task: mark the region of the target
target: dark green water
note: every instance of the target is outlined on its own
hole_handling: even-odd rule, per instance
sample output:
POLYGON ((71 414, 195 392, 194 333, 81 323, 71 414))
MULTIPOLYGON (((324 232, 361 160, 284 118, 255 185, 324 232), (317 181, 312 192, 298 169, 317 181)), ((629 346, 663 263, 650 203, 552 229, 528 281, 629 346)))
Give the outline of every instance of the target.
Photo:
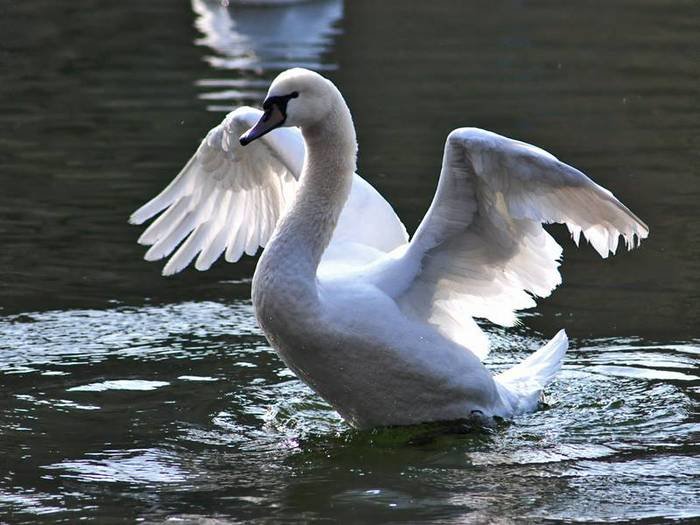
POLYGON ((441 523, 700 520, 700 211, 700 31, 700 6, 695 1, 541 2, 489 2, 317 1, 290 8, 223 8, 206 1, 59 2, 0 2, 0 453, 0 522, 209 523, 337 521, 343 523, 435 522, 441 523), (508 331, 492 328, 494 369, 518 361, 563 327, 573 340, 562 374, 549 388, 545 409, 487 431, 456 425, 354 432, 282 365, 256 326, 249 298, 254 259, 165 279, 135 243, 141 229, 126 225, 127 216, 173 177, 209 129, 234 105, 259 103, 274 74, 295 64, 323 70, 344 92, 358 124, 361 171, 393 204, 411 231, 418 224, 434 193, 445 135, 456 126, 479 126, 540 145, 607 186, 651 226, 651 236, 640 250, 603 261, 589 248, 576 249, 559 228, 552 230, 565 248, 564 285, 525 317, 523 326, 508 331))

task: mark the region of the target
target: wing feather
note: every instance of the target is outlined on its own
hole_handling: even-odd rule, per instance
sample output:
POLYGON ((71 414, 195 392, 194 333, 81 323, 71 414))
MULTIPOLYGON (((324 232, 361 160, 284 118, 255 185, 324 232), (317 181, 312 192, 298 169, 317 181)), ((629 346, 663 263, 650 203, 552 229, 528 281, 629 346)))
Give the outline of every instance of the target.
POLYGON ((276 223, 288 204, 288 197, 294 194, 300 167, 303 162, 303 142, 297 130, 279 130, 271 141, 266 137, 243 149, 238 142, 238 137, 256 122, 262 112, 252 108, 238 108, 208 133, 193 156, 173 181, 158 195, 131 215, 130 222, 140 224, 162 211, 167 210, 150 225, 139 239, 139 243, 151 246, 146 255, 146 260, 157 260, 174 253, 164 268, 163 273, 169 275, 182 270, 197 256, 196 269, 205 270, 225 251, 227 261, 235 262, 245 253, 252 255, 269 240, 276 223), (293 188, 282 189, 285 185, 293 188))
POLYGON ((447 139, 441 176, 433 203, 406 250, 382 270, 391 293, 403 309, 416 317, 434 325, 446 335, 470 348, 482 358, 489 351, 475 332, 473 318, 483 318, 506 327, 517 322, 516 311, 535 306, 534 297, 546 297, 562 281, 558 269, 562 249, 542 227, 543 223, 565 223, 577 245, 582 234, 602 257, 616 252, 620 235, 630 249, 648 235, 648 227, 610 193, 574 168, 563 163, 542 149, 489 132, 473 128, 462 128, 452 132, 447 139), (448 312, 448 308, 459 313, 459 317, 448 312))
POLYGON ((226 244, 228 239, 227 221, 227 217, 230 213, 229 204, 231 200, 232 191, 225 190, 219 207, 212 232, 211 241, 205 243, 202 250, 199 255, 195 264, 195 268, 200 271, 208 270, 215 261, 219 258, 226 248, 226 244))
MULTIPOLYGON (((270 240, 279 219, 294 199, 305 155, 304 140, 297 128, 280 128, 243 148, 239 143, 239 136, 255 124, 262 114, 260 110, 243 107, 230 112, 222 123, 208 132, 196 152, 177 176, 163 191, 132 214, 130 222, 138 225, 162 212, 140 237, 138 243, 151 246, 145 256, 147 260, 157 260, 172 255, 162 271, 166 276, 181 271, 196 258, 195 269, 207 270, 223 253, 226 261, 235 262, 244 254, 253 255, 270 240)), ((350 264, 354 251, 342 249, 341 243, 350 242, 372 248, 371 253, 381 254, 407 242, 405 229, 389 204, 362 178, 355 174, 351 192, 338 223, 329 252, 350 264), (380 229, 375 228, 376 222, 384 226, 380 229), (364 218, 365 226, 357 226, 364 218)), ((329 262, 330 254, 323 262, 329 262)))

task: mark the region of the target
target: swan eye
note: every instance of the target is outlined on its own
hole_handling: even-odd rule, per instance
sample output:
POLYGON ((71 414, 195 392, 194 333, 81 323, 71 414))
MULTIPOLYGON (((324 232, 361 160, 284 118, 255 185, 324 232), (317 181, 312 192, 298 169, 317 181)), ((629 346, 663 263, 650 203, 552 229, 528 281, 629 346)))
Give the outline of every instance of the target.
POLYGON ((270 96, 264 101, 262 106, 264 110, 269 110, 273 104, 276 105, 284 112, 289 101, 290 100, 299 96, 299 92, 295 91, 287 95, 277 96, 270 96))

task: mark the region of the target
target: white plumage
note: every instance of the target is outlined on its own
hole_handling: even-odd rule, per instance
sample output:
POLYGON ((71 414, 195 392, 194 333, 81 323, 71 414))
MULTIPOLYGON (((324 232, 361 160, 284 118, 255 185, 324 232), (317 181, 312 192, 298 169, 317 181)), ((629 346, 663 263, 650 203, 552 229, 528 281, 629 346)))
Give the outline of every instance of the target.
MULTIPOLYGON (((253 255, 267 243, 280 217, 294 198, 305 155, 304 141, 300 131, 294 128, 279 129, 243 149, 238 138, 260 119, 262 110, 243 106, 227 115, 223 122, 209 132, 194 155, 177 176, 160 194, 133 213, 130 218, 131 224, 140 224, 167 208, 166 212, 150 225, 137 241, 141 244, 151 246, 144 258, 149 261, 159 260, 171 254, 183 240, 187 239, 171 257, 163 270, 163 275, 171 275, 185 269, 196 256, 195 268, 205 271, 225 252, 225 261, 237 262, 243 254, 253 255)), ((391 207, 371 185, 355 173, 351 194, 334 235, 335 243, 349 242, 386 252, 406 242, 408 238, 405 229, 391 207)), ((344 250, 331 245, 328 256, 344 250)))
POLYGON ((238 108, 208 134, 191 160, 164 191, 133 214, 130 221, 139 224, 166 209, 138 241, 151 246, 145 259, 155 260, 172 254, 163 272, 168 275, 182 270, 196 257, 195 268, 205 271, 223 253, 231 263, 267 244, 254 278, 253 298, 259 323, 284 361, 356 427, 469 417, 473 412, 507 417, 534 408, 543 385, 558 371, 568 342, 563 331, 531 357, 502 375, 494 376, 480 362, 488 353, 488 339, 473 319, 482 318, 507 327, 516 322, 516 311, 535 306, 534 297, 546 297, 562 281, 558 269, 562 249, 542 227, 542 223, 566 223, 577 245, 581 233, 603 258, 616 251, 620 235, 629 249, 648 235, 648 228, 607 190, 539 148, 476 128, 460 128, 448 135, 438 187, 432 204, 411 241, 390 205, 355 172, 356 142, 350 114, 337 88, 315 73, 295 68, 280 75, 271 86, 267 99, 276 100, 290 93, 284 126, 244 147, 237 140, 244 131, 269 118, 254 108, 238 108))

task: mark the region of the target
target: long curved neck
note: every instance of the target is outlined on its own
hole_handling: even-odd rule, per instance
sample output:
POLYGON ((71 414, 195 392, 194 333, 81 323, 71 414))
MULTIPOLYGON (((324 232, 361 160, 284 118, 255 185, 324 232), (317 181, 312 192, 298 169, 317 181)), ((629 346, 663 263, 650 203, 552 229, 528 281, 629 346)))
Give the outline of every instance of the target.
POLYGON ((279 272, 282 267, 290 270, 285 279, 303 280, 315 287, 317 269, 322 256, 329 243, 341 212, 349 194, 356 165, 357 144, 355 131, 350 112, 341 95, 337 92, 337 100, 330 114, 316 125, 302 128, 306 146, 306 154, 296 198, 291 208, 281 220, 259 263, 279 272))

